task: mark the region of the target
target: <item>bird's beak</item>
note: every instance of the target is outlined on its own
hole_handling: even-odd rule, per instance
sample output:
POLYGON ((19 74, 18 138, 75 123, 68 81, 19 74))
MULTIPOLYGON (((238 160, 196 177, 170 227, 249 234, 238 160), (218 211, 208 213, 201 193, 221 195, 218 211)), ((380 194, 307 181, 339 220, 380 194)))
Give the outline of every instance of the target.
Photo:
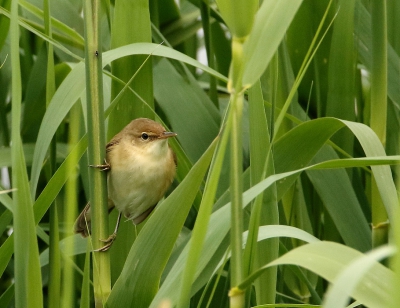
POLYGON ((171 132, 164 132, 157 138, 162 139, 166 139, 168 138, 177 136, 177 133, 171 132))

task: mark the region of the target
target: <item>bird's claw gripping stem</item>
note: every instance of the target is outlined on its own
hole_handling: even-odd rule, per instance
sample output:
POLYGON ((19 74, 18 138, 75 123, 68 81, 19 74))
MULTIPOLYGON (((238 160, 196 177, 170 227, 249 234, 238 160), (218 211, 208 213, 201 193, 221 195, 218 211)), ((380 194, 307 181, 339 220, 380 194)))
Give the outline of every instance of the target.
POLYGON ((89 165, 89 167, 96 168, 100 169, 100 171, 107 171, 111 169, 111 167, 109 163, 105 160, 104 159, 104 164, 94 165, 89 165))

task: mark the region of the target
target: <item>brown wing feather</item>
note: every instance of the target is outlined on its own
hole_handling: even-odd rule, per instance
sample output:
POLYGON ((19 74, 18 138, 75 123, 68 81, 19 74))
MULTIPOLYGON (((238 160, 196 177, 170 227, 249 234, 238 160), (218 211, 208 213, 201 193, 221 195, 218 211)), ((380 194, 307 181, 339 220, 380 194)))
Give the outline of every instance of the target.
POLYGON ((86 237, 90 234, 91 226, 90 207, 90 203, 88 203, 79 215, 75 222, 74 227, 74 233, 78 233, 82 235, 82 237, 86 237))
MULTIPOLYGON (((74 233, 78 234, 78 233, 82 235, 82 237, 86 237, 90 234, 91 226, 91 214, 90 203, 88 202, 84 209, 82 211, 79 215, 75 222, 74 227, 74 233)), ((115 206, 112 201, 108 198, 108 212, 110 213, 113 209, 115 206)))
MULTIPOLYGON (((77 233, 81 234, 83 237, 87 237, 90 233, 91 227, 91 222, 90 203, 87 203, 87 204, 76 220, 74 226, 74 232, 77 233)), ((114 137, 106 146, 106 153, 108 153, 113 150, 114 146, 120 143, 121 138, 116 138, 114 137)), ((110 199, 109 198, 108 203, 109 213, 114 207, 114 205, 110 199)))
POLYGON ((119 144, 119 143, 121 139, 122 138, 113 138, 108 144, 107 142, 106 149, 106 153, 110 152, 114 147, 115 145, 119 144))

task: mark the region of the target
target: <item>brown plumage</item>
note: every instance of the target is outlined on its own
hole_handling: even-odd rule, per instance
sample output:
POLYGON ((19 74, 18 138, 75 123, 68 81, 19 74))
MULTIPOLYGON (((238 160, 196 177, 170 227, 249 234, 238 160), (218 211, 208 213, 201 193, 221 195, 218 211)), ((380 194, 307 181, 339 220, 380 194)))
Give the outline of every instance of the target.
MULTIPOLYGON (((106 145, 106 164, 93 166, 107 172, 108 195, 109 199, 108 206, 110 211, 115 207, 121 213, 135 224, 141 223, 151 212, 170 186, 175 175, 176 169, 176 156, 168 144, 168 139, 177 135, 171 132, 166 132, 162 125, 149 119, 139 118, 131 122, 106 145)), ((76 220, 74 231, 85 237, 88 233, 88 223, 90 231, 90 204, 87 204, 76 220)))

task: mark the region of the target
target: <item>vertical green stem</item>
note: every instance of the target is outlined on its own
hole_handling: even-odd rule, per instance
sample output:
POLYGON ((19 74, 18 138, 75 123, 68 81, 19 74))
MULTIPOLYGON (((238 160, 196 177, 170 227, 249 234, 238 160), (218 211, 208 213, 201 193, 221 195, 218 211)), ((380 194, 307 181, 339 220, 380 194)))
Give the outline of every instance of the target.
POLYGON ((20 129, 21 125, 22 105, 22 90, 20 56, 20 47, 19 43, 20 37, 18 8, 18 0, 14 0, 11 4, 10 29, 10 53, 12 76, 12 85, 11 94, 12 100, 11 119, 12 123, 11 136, 12 145, 11 149, 12 167, 12 187, 18 188, 13 193, 13 198, 14 210, 13 208, 14 251, 15 307, 43 307, 42 283, 39 259, 38 243, 35 228, 32 200, 29 189, 29 185, 25 159, 22 146, 21 133, 20 129))
MULTIPOLYGON (((105 138, 104 117, 102 75, 102 62, 100 25, 99 21, 100 15, 100 1, 96 0, 86 0, 84 6, 85 28, 85 54, 87 101, 88 154, 89 164, 100 164, 104 163, 105 153, 105 138)), ((100 240, 108 237, 106 178, 104 173, 91 167, 89 171, 90 189, 90 201, 92 208, 92 236, 94 249, 100 248, 103 244, 100 240)), ((94 291, 96 307, 102 307, 110 292, 110 287, 111 283, 109 253, 107 252, 94 252, 93 269, 94 291)))
MULTIPOLYGON (((60 298, 61 276, 61 259, 59 243, 59 234, 57 204, 55 199, 50 207, 49 242, 49 294, 48 299, 49 307, 60 307, 60 298)), ((50 165, 51 163, 49 179, 55 171, 56 167, 55 161, 56 155, 56 141, 54 137, 50 145, 50 165)))
MULTIPOLYGON (((385 147, 386 141, 387 103, 387 35, 386 0, 374 0, 371 2, 372 38, 372 58, 371 81, 371 112, 370 125, 385 147)), ((387 214, 379 194, 375 181, 372 179, 371 188, 372 218, 373 230, 373 246, 375 247, 387 242, 387 237, 388 231, 386 222, 387 220, 387 214)))
POLYGON ((243 199, 243 185, 242 181, 243 165, 242 127, 243 99, 242 83, 243 51, 243 44, 244 40, 235 36, 232 40, 232 61, 228 86, 231 93, 230 109, 231 123, 231 160, 230 181, 231 203, 231 232, 230 236, 231 246, 231 279, 230 304, 230 308, 238 308, 244 306, 245 298, 245 294, 235 288, 243 279, 244 274, 243 267, 242 244, 243 222, 243 211, 242 207, 243 199))
MULTIPOLYGON (((61 306, 66 308, 74 306, 75 300, 75 270, 73 267, 75 257, 73 253, 75 243, 72 241, 67 241, 65 247, 66 257, 72 262, 64 262, 63 267, 62 283, 61 306)), ((77 178, 78 176, 75 162, 79 161, 77 155, 72 152, 70 153, 76 157, 69 161, 68 168, 72 173, 68 179, 65 186, 65 201, 63 210, 64 214, 64 221, 67 226, 71 226, 77 216, 77 178)), ((71 109, 70 114, 69 137, 68 143, 71 149, 79 142, 79 123, 81 120, 81 105, 78 101, 71 109)))
MULTIPOLYGON (((231 286, 236 286, 243 280, 242 253, 243 214, 242 211, 242 160, 242 118, 243 98, 242 94, 234 93, 232 101, 232 114, 231 143, 231 183, 230 187, 231 193, 231 248, 232 252, 231 261, 231 286)), ((231 308, 243 307, 244 303, 244 294, 238 294, 231 297, 231 308)))
POLYGON ((387 51, 386 0, 371 0, 372 38, 372 59, 371 82, 371 119, 370 123, 371 127, 378 136, 384 146, 386 142, 387 103, 387 51))
MULTIPOLYGON (((49 254, 49 290, 48 301, 49 307, 60 307, 60 297, 61 275, 61 258, 59 246, 59 235, 57 206, 56 199, 52 204, 50 208, 49 254)), ((47 43, 47 63, 46 86, 46 107, 48 106, 55 91, 55 80, 54 63, 53 46, 49 43, 47 43)), ((49 0, 44 0, 44 15, 45 33, 50 37, 52 37, 50 6, 49 0)), ((56 136, 54 136, 50 146, 50 171, 49 178, 52 176, 56 169, 56 136)))
MULTIPOLYGON (((243 227, 242 198, 242 163, 243 159, 242 155, 242 122, 243 100, 243 94, 241 91, 241 76, 242 68, 243 42, 239 39, 234 38, 232 41, 232 60, 231 77, 230 81, 233 88, 231 98, 231 117, 232 121, 231 134, 231 169, 230 173, 231 209, 231 249, 232 253, 231 260, 231 286, 235 287, 243 280, 242 253, 242 239, 243 227)), ((230 308, 243 307, 245 298, 244 293, 236 293, 231 290, 230 299, 230 308)))

